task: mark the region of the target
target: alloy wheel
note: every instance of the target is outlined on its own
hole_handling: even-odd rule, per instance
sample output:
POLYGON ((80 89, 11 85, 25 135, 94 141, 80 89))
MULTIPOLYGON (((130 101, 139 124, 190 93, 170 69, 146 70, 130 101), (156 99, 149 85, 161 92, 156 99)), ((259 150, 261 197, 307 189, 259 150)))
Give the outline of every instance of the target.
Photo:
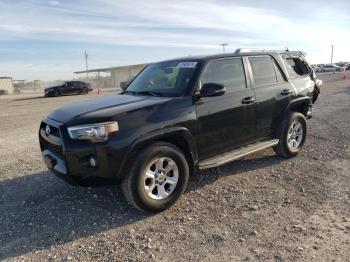
POLYGON ((302 124, 298 121, 294 121, 291 125, 288 131, 287 138, 287 144, 290 150, 295 151, 300 147, 303 137, 303 128, 302 124))
POLYGON ((173 193, 175 189, 178 182, 179 176, 179 169, 175 161, 168 157, 157 157, 151 161, 147 166, 143 175, 144 179, 144 189, 147 195, 151 198, 157 200, 165 199, 166 198, 173 193))

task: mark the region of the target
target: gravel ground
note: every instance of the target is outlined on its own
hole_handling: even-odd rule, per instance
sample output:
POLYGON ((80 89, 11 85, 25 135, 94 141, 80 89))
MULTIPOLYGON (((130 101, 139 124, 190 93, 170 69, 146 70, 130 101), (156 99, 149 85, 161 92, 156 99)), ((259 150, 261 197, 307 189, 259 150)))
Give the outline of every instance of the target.
POLYGON ((37 130, 41 119, 51 110, 68 102, 91 98, 97 95, 46 98, 24 95, 1 97, 0 103, 0 260, 17 261, 68 261, 243 261, 350 261, 350 152, 349 148, 350 128, 350 80, 341 80, 341 74, 321 76, 326 81, 315 107, 314 116, 308 123, 308 137, 303 151, 298 157, 287 160, 278 157, 269 149, 218 168, 196 173, 190 180, 189 190, 173 208, 158 215, 146 215, 130 207, 125 200, 119 188, 78 188, 70 186, 47 171, 42 161, 38 145, 37 130))

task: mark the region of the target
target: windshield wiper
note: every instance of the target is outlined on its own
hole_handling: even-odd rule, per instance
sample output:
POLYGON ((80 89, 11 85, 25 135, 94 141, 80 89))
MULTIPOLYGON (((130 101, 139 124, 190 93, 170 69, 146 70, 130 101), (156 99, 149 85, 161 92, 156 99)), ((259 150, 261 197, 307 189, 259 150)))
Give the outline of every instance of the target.
POLYGON ((133 91, 130 91, 126 90, 122 93, 125 94, 129 94, 134 95, 138 92, 133 91))

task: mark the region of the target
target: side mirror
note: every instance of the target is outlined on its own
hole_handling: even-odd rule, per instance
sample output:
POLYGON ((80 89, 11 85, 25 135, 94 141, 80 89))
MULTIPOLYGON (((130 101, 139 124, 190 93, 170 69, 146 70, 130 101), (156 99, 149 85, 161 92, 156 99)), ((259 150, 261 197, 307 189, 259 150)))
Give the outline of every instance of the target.
POLYGON ((120 87, 124 92, 126 90, 130 83, 129 81, 123 81, 125 82, 120 82, 120 87))
POLYGON ((214 83, 207 83, 203 85, 200 91, 200 96, 203 97, 209 97, 220 96, 224 94, 226 90, 224 86, 225 85, 214 83))

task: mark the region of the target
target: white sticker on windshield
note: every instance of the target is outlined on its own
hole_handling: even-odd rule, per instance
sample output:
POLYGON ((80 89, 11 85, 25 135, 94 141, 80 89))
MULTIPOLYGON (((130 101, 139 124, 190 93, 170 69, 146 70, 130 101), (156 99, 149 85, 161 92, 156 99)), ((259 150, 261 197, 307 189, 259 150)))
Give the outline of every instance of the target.
POLYGON ((197 62, 180 62, 177 66, 177 68, 195 68, 197 64, 197 62))

